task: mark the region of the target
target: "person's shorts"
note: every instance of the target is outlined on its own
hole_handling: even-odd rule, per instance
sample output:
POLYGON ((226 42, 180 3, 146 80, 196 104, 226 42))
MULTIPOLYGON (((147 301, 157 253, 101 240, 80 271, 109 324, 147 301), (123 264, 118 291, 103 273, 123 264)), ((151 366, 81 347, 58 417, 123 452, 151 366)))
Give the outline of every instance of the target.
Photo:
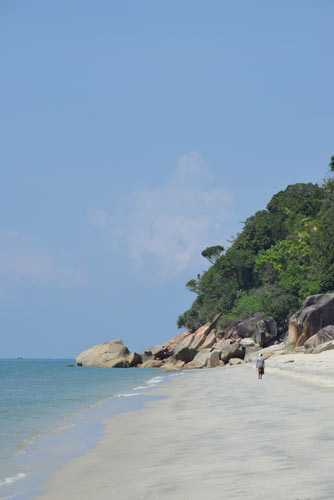
POLYGON ((258 373, 261 375, 265 374, 264 373, 264 368, 263 367, 259 367, 258 369, 258 373))

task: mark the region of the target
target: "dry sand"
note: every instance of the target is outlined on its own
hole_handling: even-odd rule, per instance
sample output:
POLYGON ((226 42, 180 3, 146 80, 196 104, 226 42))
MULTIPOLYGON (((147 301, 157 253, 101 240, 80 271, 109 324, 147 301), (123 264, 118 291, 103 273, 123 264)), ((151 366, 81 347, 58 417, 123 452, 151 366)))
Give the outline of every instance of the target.
POLYGON ((318 386, 330 388, 334 388, 334 350, 330 350, 317 355, 309 354, 292 354, 280 356, 274 356, 268 359, 266 363, 267 367, 267 372, 276 374, 318 386))
POLYGON ((142 410, 120 415, 106 422, 106 435, 95 448, 54 474, 45 484, 39 500, 106 500, 220 500, 224 499, 317 500, 334 498, 334 476, 332 462, 334 455, 334 392, 334 360, 332 352, 317 356, 309 355, 282 356, 267 361, 266 375, 262 381, 257 380, 254 365, 243 365, 188 372, 157 388, 153 393, 168 397, 151 402, 142 410))

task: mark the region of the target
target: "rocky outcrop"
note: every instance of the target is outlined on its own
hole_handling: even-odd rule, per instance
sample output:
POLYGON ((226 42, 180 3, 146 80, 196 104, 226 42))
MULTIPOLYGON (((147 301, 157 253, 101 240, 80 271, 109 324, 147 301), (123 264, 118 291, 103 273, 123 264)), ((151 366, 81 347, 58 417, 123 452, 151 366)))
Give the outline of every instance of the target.
POLYGON ((334 293, 329 294, 321 294, 309 296, 304 302, 301 310, 296 313, 290 318, 289 329, 287 337, 287 345, 289 350, 292 350, 297 347, 303 346, 307 340, 326 326, 334 324, 334 293))
POLYGON ((270 342, 275 328, 274 321, 270 318, 263 319, 261 312, 251 318, 237 323, 232 327, 225 331, 220 328, 216 329, 217 321, 220 317, 220 313, 212 320, 199 328, 194 332, 186 331, 168 340, 164 344, 152 346, 144 350, 141 354, 130 352, 121 339, 100 344, 80 353, 76 360, 78 365, 85 366, 118 367, 120 368, 129 367, 156 368, 168 371, 174 371, 186 368, 194 368, 213 367, 227 363, 232 359, 244 360, 247 351, 260 348, 249 335, 253 336, 258 324, 262 327, 263 342, 270 342))
POLYGON ((334 325, 330 325, 326 327, 325 327, 308 339, 304 345, 304 351, 307 353, 312 353, 316 347, 320 346, 320 345, 330 341, 334 340, 334 325))
POLYGON ((112 367, 123 368, 133 366, 137 366, 142 360, 140 355, 136 353, 130 353, 129 349, 124 345, 122 340, 113 340, 115 341, 106 342, 95 346, 82 352, 77 356, 76 361, 78 366, 112 367))

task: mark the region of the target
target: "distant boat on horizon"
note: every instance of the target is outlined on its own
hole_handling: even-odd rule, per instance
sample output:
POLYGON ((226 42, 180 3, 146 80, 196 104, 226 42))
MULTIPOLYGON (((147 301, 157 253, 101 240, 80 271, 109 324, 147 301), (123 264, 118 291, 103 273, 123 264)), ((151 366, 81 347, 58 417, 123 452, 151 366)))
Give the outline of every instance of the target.
POLYGON ((23 360, 25 358, 21 357, 17 357, 17 360, 23 360))

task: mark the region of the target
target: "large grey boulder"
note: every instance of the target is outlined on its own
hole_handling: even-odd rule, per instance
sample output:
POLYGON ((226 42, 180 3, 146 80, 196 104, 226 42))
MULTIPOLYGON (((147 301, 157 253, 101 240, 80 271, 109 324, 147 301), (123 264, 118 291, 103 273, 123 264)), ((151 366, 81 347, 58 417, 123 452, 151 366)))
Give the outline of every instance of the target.
POLYGON ((266 347, 272 344, 277 336, 277 327, 276 322, 273 317, 268 317, 258 321, 255 327, 256 337, 256 343, 262 347, 266 347))
POLYGON ((233 339, 227 339, 223 338, 223 339, 218 340, 213 346, 214 349, 220 351, 224 350, 226 347, 232 344, 237 344, 237 342, 233 339))
POLYGON ((318 346, 327 342, 334 340, 334 325, 330 325, 325 327, 308 339, 304 345, 304 350, 306 353, 310 353, 318 346))
POLYGON ((254 316, 242 321, 238 322, 226 329, 224 333, 224 337, 228 339, 236 339, 252 337, 256 332, 256 327, 259 321, 263 319, 264 313, 260 312, 254 315, 254 316))
POLYGON ((197 353, 193 360, 187 364, 186 368, 210 368, 215 367, 219 365, 220 355, 219 351, 212 350, 209 348, 203 349, 197 353))
POLYGON ((303 346, 307 340, 326 326, 334 324, 334 293, 329 294, 320 294, 309 296, 304 302, 301 310, 296 313, 290 318, 288 335, 287 336, 287 345, 289 350, 292 350, 297 347, 303 346))
POLYGON ((108 367, 114 366, 115 359, 119 361, 115 364, 118 364, 120 359, 126 359, 130 353, 127 347, 124 345, 122 340, 113 340, 115 341, 106 342, 95 346, 82 352, 77 356, 76 360, 77 366, 85 366, 108 367))
POLYGON ((235 344, 226 345, 220 352, 220 358, 222 362, 226 363, 232 358, 237 358, 244 359, 245 355, 245 348, 241 345, 238 343, 233 343, 235 344))

